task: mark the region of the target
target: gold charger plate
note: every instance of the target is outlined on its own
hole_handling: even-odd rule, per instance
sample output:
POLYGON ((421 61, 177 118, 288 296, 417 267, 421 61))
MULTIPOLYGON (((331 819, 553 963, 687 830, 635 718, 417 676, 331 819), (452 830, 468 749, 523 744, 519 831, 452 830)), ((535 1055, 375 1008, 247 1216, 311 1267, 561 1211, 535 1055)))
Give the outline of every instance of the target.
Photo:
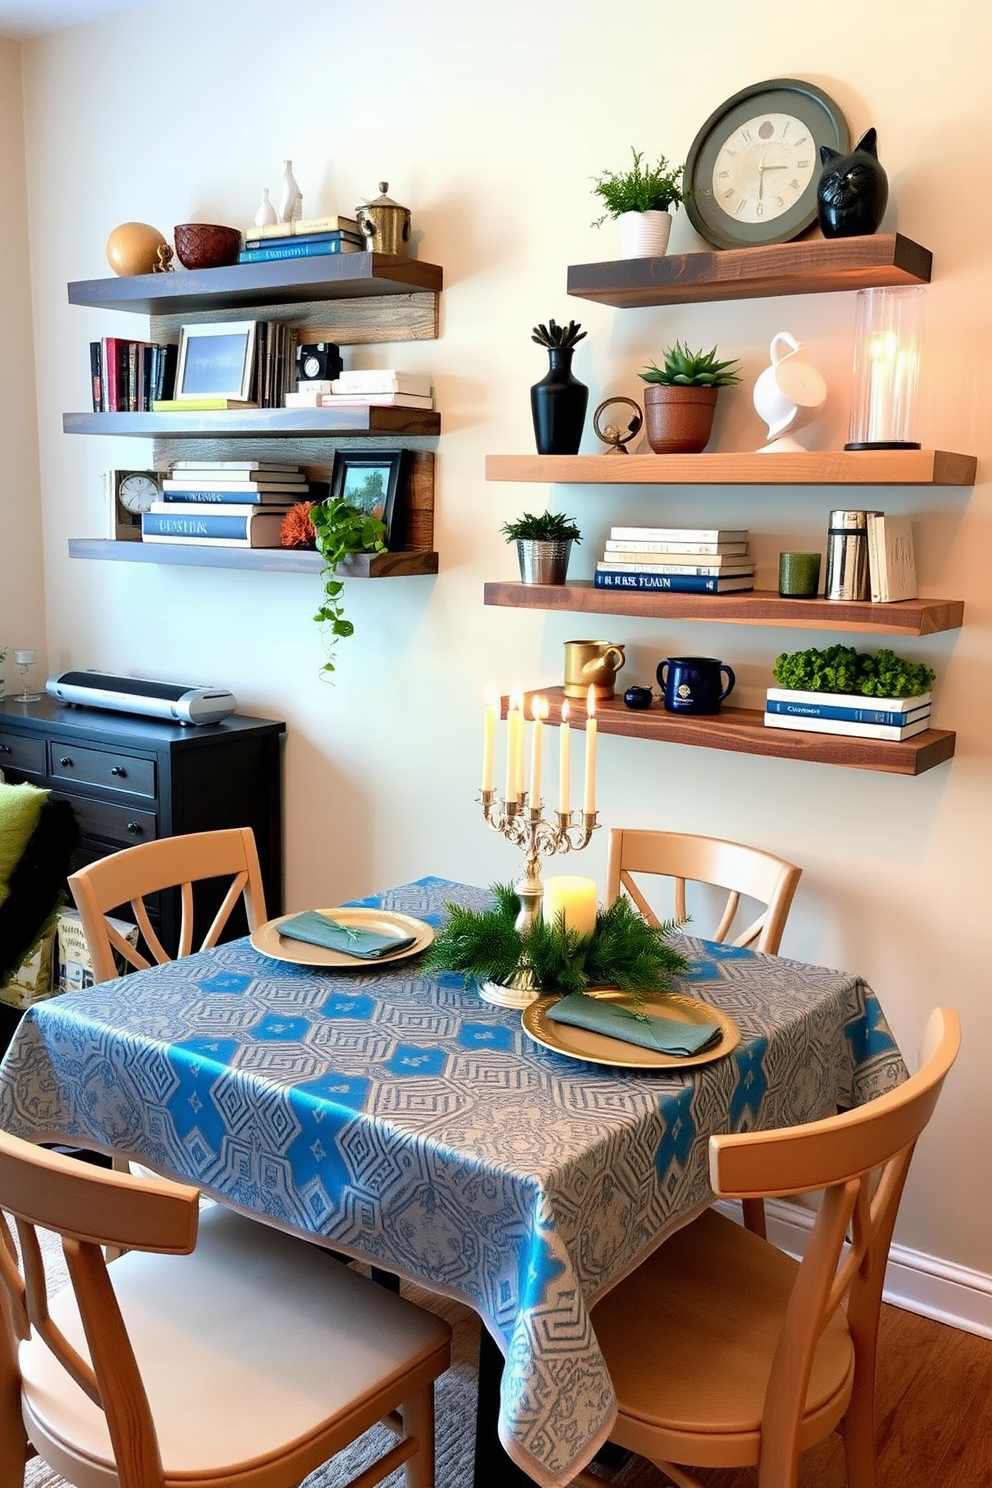
MULTIPOLYGON (((544 1047, 572 1058, 613 1067, 656 1069, 686 1068, 715 1061, 730 1052, 740 1041, 740 1030, 732 1018, 717 1008, 680 993, 646 992, 640 996, 643 1012, 691 1024, 717 1024, 721 1030, 719 1041, 695 1055, 682 1056, 649 1049, 579 1027, 550 1020, 546 1014, 562 994, 542 995, 522 1012, 522 1026, 529 1036, 544 1047)), ((636 1003, 630 994, 615 988, 598 988, 588 994, 631 1011, 636 1003)))
POLYGON ((360 928, 386 935, 399 934, 416 937, 413 944, 377 957, 365 958, 352 956, 340 951, 281 936, 278 927, 299 912, 281 916, 258 927, 249 937, 254 948, 267 957, 293 964, 340 969, 367 969, 389 964, 417 955, 431 944, 435 935, 434 929, 424 921, 396 912, 358 907, 337 907, 317 910, 344 925, 360 928))

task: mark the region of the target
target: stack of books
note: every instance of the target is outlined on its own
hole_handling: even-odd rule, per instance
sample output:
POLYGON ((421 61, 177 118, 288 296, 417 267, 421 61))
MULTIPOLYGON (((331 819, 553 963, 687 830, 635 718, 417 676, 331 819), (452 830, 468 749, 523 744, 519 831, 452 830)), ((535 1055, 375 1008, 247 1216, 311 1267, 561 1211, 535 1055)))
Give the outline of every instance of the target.
POLYGON ((771 687, 767 691, 764 724, 770 727, 896 741, 910 738, 930 727, 931 693, 905 699, 869 698, 864 696, 771 687))
POLYGON ((90 363, 92 394, 93 412, 143 412, 151 410, 154 400, 172 398, 176 372, 177 346, 107 337, 90 343, 90 363))
POLYGON ((141 519, 142 540, 148 542, 260 548, 279 548, 282 520, 293 505, 312 496, 309 482, 299 466, 276 462, 247 460, 239 461, 180 461, 173 464, 170 475, 161 482, 162 498, 152 503, 141 519))
POLYGON ((334 380, 298 383, 296 392, 287 394, 284 401, 287 407, 333 407, 377 406, 434 409, 432 374, 421 374, 388 369, 368 369, 343 372, 334 380))
POLYGON ((596 567, 594 583, 597 588, 692 593, 721 593, 751 590, 754 586, 754 565, 748 554, 748 530, 678 528, 612 527, 603 557, 596 567))
POLYGON ((354 218, 334 215, 322 218, 302 219, 288 223, 281 222, 248 230, 245 235, 244 247, 239 254, 238 263, 252 263, 365 251, 367 245, 354 218))

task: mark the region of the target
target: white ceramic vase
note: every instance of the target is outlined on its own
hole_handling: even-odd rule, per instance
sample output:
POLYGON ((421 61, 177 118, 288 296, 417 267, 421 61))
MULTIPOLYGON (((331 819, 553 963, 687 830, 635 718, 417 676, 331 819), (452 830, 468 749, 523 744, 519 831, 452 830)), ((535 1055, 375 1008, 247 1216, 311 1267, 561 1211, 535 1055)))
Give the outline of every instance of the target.
POLYGON ((302 217, 302 194, 293 174, 291 160, 286 159, 284 163, 283 184, 283 191, 280 205, 279 218, 283 223, 298 220, 302 217))
POLYGON ((753 401, 756 412, 768 427, 768 442, 757 452, 786 453, 805 452, 805 447, 792 437, 795 430, 812 421, 826 402, 827 389, 824 377, 805 357, 801 343, 787 331, 774 336, 770 345, 770 364, 759 376, 753 389, 753 401))
POLYGON ((256 226, 261 227, 267 226, 275 223, 279 220, 275 208, 270 199, 268 188, 262 188, 260 203, 254 216, 254 222, 256 226))
POLYGON ((632 211, 620 214, 616 220, 619 228, 620 254, 622 258, 661 257, 667 253, 673 219, 668 211, 649 210, 644 212, 632 211))

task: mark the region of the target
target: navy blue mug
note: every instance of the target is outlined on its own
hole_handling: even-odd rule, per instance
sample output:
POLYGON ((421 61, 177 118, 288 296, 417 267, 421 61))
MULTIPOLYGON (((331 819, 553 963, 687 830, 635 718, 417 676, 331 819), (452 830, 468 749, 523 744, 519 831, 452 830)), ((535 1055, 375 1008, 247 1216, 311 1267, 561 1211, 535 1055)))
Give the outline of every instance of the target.
POLYGON ((675 713, 705 715, 717 713, 722 703, 734 688, 736 678, 733 669, 716 658, 698 657, 667 658, 659 664, 656 674, 662 693, 665 710, 675 713), (728 680, 725 687, 722 681, 725 673, 728 680))

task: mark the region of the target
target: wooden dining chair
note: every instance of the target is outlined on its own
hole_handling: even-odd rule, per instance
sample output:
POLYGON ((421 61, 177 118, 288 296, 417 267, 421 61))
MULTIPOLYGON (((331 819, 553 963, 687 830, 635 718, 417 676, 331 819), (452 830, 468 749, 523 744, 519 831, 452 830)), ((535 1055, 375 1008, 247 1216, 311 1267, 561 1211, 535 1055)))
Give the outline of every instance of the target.
POLYGON ((789 910, 802 872, 799 867, 762 850, 717 838, 673 832, 616 828, 609 831, 606 900, 609 905, 623 889, 650 923, 660 922, 634 875, 660 875, 674 879, 674 918, 686 921, 686 882, 691 881, 727 889, 728 895, 718 926, 707 938, 725 943, 739 911, 741 895, 766 905, 760 915, 734 938, 731 944, 777 955, 789 910))
MULTIPOLYGON (((937 1008, 926 1025, 919 1072, 896 1089, 855 1109, 805 1126, 710 1138, 711 1185, 716 1195, 739 1198, 824 1190, 803 1259, 798 1262, 712 1208, 674 1235, 594 1307, 591 1319, 618 1396, 619 1414, 610 1439, 656 1463, 680 1488, 696 1485, 685 1465, 706 1468, 757 1466, 758 1488, 796 1488, 799 1454, 838 1427, 843 1435, 849 1488, 875 1488, 874 1380, 877 1333, 885 1269, 896 1213, 916 1141, 927 1124, 961 1043, 958 1014, 937 1008)), ((602 1480, 583 1472, 576 1481, 588 1488, 602 1488, 602 1480)))
POLYGON ((110 981, 119 975, 118 956, 135 969, 147 969, 152 963, 140 950, 130 944, 110 922, 111 912, 129 904, 146 949, 159 965, 174 958, 164 949, 148 915, 145 898, 168 889, 181 890, 181 923, 177 956, 184 957, 194 949, 194 884, 209 879, 230 878, 230 885, 198 949, 215 946, 237 902, 243 900, 250 930, 266 920, 264 888, 254 835, 249 828, 233 828, 166 837, 119 851, 85 865, 68 879, 90 950, 96 982, 110 981))
POLYGON ((25 1462, 35 1454, 77 1488, 291 1488, 375 1424, 382 1421, 400 1438, 350 1484, 369 1488, 403 1464, 407 1488, 434 1488, 434 1382, 451 1361, 448 1323, 319 1253, 317 1247, 218 1205, 199 1212, 197 1188, 97 1169, 0 1132, 0 1209, 13 1216, 22 1259, 18 1265, 10 1227, 0 1211, 0 1292, 5 1314, 0 1323, 0 1488, 22 1488, 25 1462), (49 1297, 36 1226, 60 1233, 71 1284, 49 1297), (101 1246, 124 1247, 121 1258, 107 1264, 101 1246))

